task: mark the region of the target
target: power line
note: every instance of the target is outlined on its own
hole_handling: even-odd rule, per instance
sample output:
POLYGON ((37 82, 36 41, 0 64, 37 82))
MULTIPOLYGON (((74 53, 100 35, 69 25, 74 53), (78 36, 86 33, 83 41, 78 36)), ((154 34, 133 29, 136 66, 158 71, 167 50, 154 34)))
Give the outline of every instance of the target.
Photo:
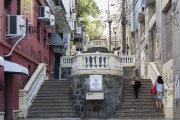
MULTIPOLYGON (((138 1, 139 0, 136 0, 135 4, 134 4, 132 8, 133 9, 129 8, 130 12, 129 10, 129 13, 126 13, 125 16, 128 16, 132 11, 135 7, 138 1), (130 10, 130 9, 131 9, 132 10, 130 10)), ((121 19, 122 21, 122 15, 117 21, 115 24, 117 24, 121 19)), ((131 7, 133 5, 129 6, 131 7)))

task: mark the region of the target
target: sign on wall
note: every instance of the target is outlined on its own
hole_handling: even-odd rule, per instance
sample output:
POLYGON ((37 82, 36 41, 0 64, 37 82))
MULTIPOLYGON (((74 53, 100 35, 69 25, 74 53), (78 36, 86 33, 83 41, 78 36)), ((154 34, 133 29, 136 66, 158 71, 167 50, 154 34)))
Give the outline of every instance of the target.
POLYGON ((33 0, 21 0, 21 15, 22 15, 26 18, 28 19, 28 23, 30 26, 33 25, 33 0))
POLYGON ((102 75, 90 75, 90 91, 102 91, 102 75))

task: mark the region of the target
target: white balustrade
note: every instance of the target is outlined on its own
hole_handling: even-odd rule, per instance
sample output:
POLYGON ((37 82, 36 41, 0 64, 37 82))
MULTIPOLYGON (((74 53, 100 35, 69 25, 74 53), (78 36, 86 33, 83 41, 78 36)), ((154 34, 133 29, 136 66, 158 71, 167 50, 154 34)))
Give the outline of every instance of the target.
POLYGON ((19 117, 22 118, 26 118, 26 117, 28 113, 28 111, 33 101, 33 100, 37 94, 37 93, 39 89, 43 83, 46 77, 46 69, 47 65, 42 63, 41 62, 38 66, 38 67, 31 77, 27 84, 26 85, 24 89, 19 90, 19 108, 21 112, 19 113, 19 117))
POLYGON ((86 43, 88 44, 84 45, 85 50, 89 49, 87 48, 99 47, 103 47, 108 48, 108 42, 104 40, 92 40, 88 42, 86 43))
POLYGON ((135 66, 135 56, 133 55, 121 55, 122 61, 122 65, 125 66, 135 66))
POLYGON ((71 67, 72 66, 72 62, 71 59, 72 61, 72 56, 62 56, 61 59, 61 67, 71 67))
MULTIPOLYGON (((164 109, 165 118, 173 118, 173 88, 170 88, 167 84, 165 79, 164 81, 164 97, 163 101, 164 107, 163 111, 164 109)), ((158 76, 161 75, 158 70, 155 64, 156 63, 150 62, 149 62, 147 66, 147 78, 150 79, 151 79, 153 85, 154 85, 156 81, 158 76)))
POLYGON ((76 74, 75 73, 79 74, 83 73, 81 74, 89 73, 85 71, 91 70, 89 71, 92 72, 94 71, 94 74, 98 72, 96 71, 102 72, 102 74, 104 74, 110 72, 116 71, 114 74, 119 74, 121 74, 122 70, 121 61, 121 57, 113 54, 106 53, 102 53, 96 52, 98 53, 85 53, 79 54, 72 58, 72 74, 76 74), (118 73, 117 71, 121 71, 118 73), (80 72, 77 72, 78 71, 80 72))

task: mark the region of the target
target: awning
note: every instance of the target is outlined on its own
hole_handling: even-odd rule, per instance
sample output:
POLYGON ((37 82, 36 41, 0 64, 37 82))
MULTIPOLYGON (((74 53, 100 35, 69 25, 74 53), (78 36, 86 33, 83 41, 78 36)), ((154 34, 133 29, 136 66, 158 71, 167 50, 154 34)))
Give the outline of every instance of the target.
POLYGON ((49 45, 51 45, 53 47, 54 51, 54 53, 57 53, 64 54, 64 49, 63 51, 64 47, 64 44, 60 36, 58 35, 60 34, 54 33, 50 33, 48 34, 49 38, 49 45))
POLYGON ((17 73, 21 73, 29 75, 29 72, 27 68, 23 67, 23 66, 13 62, 11 62, 4 60, 4 71, 6 72, 17 73))
POLYGON ((4 66, 4 58, 0 56, 0 66, 4 66))
POLYGON ((49 38, 49 45, 57 45, 64 46, 64 45, 63 41, 59 35, 60 34, 54 33, 50 33, 48 34, 49 38))
POLYGON ((67 33, 65 32, 70 33, 72 32, 66 17, 66 13, 64 5, 62 1, 61 1, 57 3, 56 1, 56 3, 51 0, 46 0, 47 3, 50 7, 55 17, 56 30, 60 33, 67 33))

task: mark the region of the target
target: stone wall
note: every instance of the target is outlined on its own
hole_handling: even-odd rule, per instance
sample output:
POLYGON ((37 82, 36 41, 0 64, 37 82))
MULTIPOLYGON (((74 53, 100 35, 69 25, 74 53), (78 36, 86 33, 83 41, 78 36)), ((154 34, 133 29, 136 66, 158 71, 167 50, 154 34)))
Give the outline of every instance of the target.
POLYGON ((68 79, 71 74, 71 67, 62 67, 61 70, 61 79, 68 79))
POLYGON ((108 117, 113 114, 113 112, 119 108, 120 108, 122 96, 123 81, 122 77, 113 75, 102 75, 103 86, 104 98, 103 100, 85 100, 85 97, 86 93, 90 92, 89 90, 89 86, 88 82, 90 81, 89 79, 89 75, 87 74, 83 74, 85 75, 80 75, 72 76, 71 79, 71 98, 74 104, 74 108, 81 116, 84 112, 86 117, 108 117))

